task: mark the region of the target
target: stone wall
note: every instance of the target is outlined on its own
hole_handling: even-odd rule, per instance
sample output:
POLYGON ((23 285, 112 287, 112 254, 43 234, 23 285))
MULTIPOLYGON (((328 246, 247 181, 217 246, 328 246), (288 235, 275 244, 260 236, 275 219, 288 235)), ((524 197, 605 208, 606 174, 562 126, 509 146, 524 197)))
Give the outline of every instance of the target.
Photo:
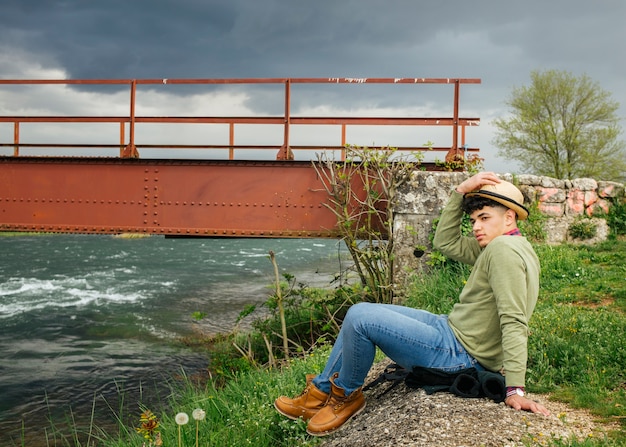
MULTIPOLYGON (((545 218, 543 225, 547 243, 579 242, 592 243, 605 239, 608 234, 608 227, 604 218, 593 217, 608 211, 612 199, 624 197, 624 185, 614 182, 598 181, 591 179, 560 180, 551 178, 524 174, 520 175, 503 174, 499 177, 517 184, 524 194, 526 206, 537 209, 545 218), (596 227, 596 237, 583 241, 573 240, 567 232, 574 221, 588 216, 596 227)), ((410 274, 425 268, 424 261, 428 258, 427 254, 432 249, 430 239, 434 220, 438 218, 452 190, 467 177, 468 173, 460 173, 415 171, 409 182, 400 189, 398 199, 394 207, 394 225, 395 257, 394 264, 396 283, 401 286, 410 274)))
POLYGON ((598 181, 588 178, 583 178, 571 180, 560 180, 548 177, 543 177, 523 174, 515 177, 515 182, 523 192, 526 204, 536 204, 538 211, 547 218, 544 227, 546 234, 546 242, 551 243, 574 242, 596 243, 607 238, 609 230, 605 219, 596 217, 608 213, 612 199, 624 197, 624 185, 619 183, 603 181, 598 181), (583 217, 591 218, 597 229, 596 237, 583 241, 572 238, 567 232, 574 221, 583 217))

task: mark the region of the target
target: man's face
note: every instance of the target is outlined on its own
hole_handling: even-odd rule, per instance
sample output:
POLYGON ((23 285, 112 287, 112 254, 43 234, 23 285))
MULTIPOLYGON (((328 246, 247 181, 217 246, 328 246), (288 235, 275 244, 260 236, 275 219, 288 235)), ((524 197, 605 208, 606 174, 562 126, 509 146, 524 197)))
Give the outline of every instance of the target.
POLYGON ((481 209, 475 211, 470 214, 470 221, 473 227, 473 233, 479 244, 482 248, 486 247, 493 239, 507 232, 515 227, 514 212, 513 210, 497 207, 486 206, 481 209))

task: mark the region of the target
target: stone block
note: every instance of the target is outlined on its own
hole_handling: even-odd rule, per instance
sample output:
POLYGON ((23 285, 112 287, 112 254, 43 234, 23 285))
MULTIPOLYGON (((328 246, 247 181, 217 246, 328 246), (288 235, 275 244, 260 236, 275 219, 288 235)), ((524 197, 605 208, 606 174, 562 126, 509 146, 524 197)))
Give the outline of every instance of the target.
POLYGON ((584 196, 584 203, 586 207, 588 207, 593 204, 598 200, 598 196, 596 191, 595 190, 591 190, 589 191, 585 191, 584 196))
POLYGON ((540 202, 538 205, 538 210, 543 214, 550 217, 562 217, 565 213, 565 203, 554 203, 540 202))
POLYGON ((533 186, 524 184, 521 184, 518 186, 524 197, 524 203, 526 204, 530 204, 536 202, 538 199, 538 193, 536 187, 537 186, 533 186))
POLYGON ((570 189, 567 195, 566 204, 567 202, 566 211, 566 215, 583 215, 585 211, 585 195, 583 190, 577 189, 570 189))
POLYGON ((516 183, 514 175, 510 173, 496 173, 497 176, 501 179, 505 181, 507 181, 511 183, 516 183))
POLYGON ((517 176, 516 177, 516 183, 520 185, 520 186, 524 185, 533 186, 541 185, 542 179, 542 177, 536 175, 528 174, 521 174, 517 176))
POLYGON ((459 173, 415 171, 408 182, 400 187, 397 201, 394 205, 394 211, 397 213, 411 213, 423 215, 438 214, 445 205, 453 189, 464 180, 468 178, 468 174, 459 172, 459 173))
POLYGON ((597 190, 598 186, 597 181, 593 179, 589 178, 578 178, 571 181, 572 185, 572 189, 576 189, 584 191, 589 191, 593 190, 593 191, 597 190))
POLYGON ((432 249, 429 238, 433 223, 439 215, 396 214, 394 220, 394 281, 396 292, 401 295, 402 290, 408 279, 413 274, 425 271, 427 268, 426 262, 432 249), (423 252, 419 252, 418 248, 425 248, 427 249, 423 252))
POLYGON ((598 181, 598 195, 603 198, 618 198, 624 196, 624 185, 614 182, 602 181, 598 181))
POLYGON ((562 189, 565 188, 565 181, 560 179, 557 179, 549 177, 541 177, 540 187, 541 186, 547 188, 558 188, 562 189))
POLYGON ((566 194, 564 189, 553 187, 545 187, 539 186, 535 188, 537 192, 537 199, 539 202, 554 203, 560 203, 564 202, 566 198, 566 194))
POLYGON ((573 219, 566 216, 558 218, 549 218, 545 220, 544 226, 544 230, 546 234, 546 243, 551 244, 558 244, 563 242, 567 240, 567 234, 569 225, 573 219))
POLYGON ((586 214, 589 216, 597 216, 608 215, 611 204, 608 200, 604 199, 598 199, 598 200, 586 207, 586 214))

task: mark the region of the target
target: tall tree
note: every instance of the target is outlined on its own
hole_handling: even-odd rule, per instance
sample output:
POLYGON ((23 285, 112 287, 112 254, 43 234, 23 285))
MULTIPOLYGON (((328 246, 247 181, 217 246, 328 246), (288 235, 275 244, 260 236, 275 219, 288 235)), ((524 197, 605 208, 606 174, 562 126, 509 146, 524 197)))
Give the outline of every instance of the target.
POLYGON ((531 86, 514 89, 506 104, 512 108, 510 117, 495 119, 494 124, 497 129, 493 144, 497 147, 500 155, 521 162, 522 170, 535 174, 550 176, 561 179, 584 177, 618 181, 626 181, 626 143, 618 139, 622 131, 616 113, 620 105, 611 99, 611 95, 585 75, 577 77, 565 71, 550 70, 543 72, 531 71, 531 86))

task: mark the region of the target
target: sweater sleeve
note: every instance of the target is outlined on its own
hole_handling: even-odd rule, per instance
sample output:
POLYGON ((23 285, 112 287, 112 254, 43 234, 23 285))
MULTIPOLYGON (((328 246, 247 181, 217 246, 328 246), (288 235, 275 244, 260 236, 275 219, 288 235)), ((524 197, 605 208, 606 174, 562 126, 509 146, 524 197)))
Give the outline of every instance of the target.
POLYGON ((473 265, 481 250, 480 246, 474 237, 470 237, 462 236, 461 227, 463 212, 461 207, 463 195, 455 191, 453 191, 442 213, 436 229, 433 241, 433 247, 446 256, 454 260, 468 264, 473 265))
POLYGON ((492 242, 494 250, 490 250, 488 273, 489 281, 494 295, 500 322, 502 338, 503 364, 507 386, 524 386, 527 361, 528 325, 528 317, 532 312, 532 304, 528 302, 527 268, 521 256, 509 247, 499 245, 497 239, 492 242))

